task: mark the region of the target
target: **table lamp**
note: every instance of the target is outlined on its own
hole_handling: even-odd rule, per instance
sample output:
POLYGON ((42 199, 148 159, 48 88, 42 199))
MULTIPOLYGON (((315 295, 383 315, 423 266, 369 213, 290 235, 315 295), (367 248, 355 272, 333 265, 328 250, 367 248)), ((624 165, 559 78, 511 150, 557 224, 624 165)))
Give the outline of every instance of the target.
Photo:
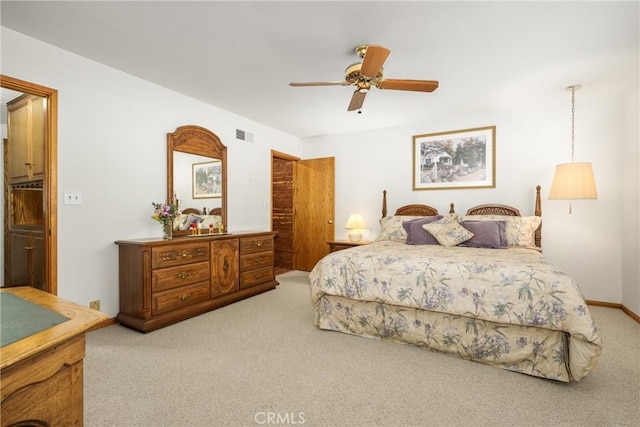
POLYGON ((358 242, 362 240, 362 232, 366 227, 366 226, 362 217, 360 214, 351 214, 344 228, 351 230, 349 232, 349 240, 353 242, 358 242))

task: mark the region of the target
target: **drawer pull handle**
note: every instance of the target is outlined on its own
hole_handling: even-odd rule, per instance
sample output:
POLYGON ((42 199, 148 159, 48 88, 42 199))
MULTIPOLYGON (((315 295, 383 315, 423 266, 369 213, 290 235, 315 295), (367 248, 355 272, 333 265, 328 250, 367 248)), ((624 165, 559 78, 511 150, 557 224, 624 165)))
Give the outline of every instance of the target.
POLYGON ((184 279, 188 278, 191 274, 189 272, 185 271, 180 273, 179 272, 178 276, 180 279, 184 279))
POLYGON ((256 244, 257 247, 261 247, 263 243, 262 241, 257 241, 256 244))
POLYGON ((258 264, 262 262, 264 260, 260 257, 257 257, 254 259, 255 263, 259 263, 258 264))
POLYGON ((192 296, 188 293, 184 293, 177 298, 181 301, 185 301, 192 296))
POLYGON ((36 248, 31 246, 26 246, 24 249, 28 251, 33 250, 36 248))
POLYGON ((222 268, 224 272, 224 279, 227 279, 229 273, 230 267, 230 265, 228 261, 228 257, 225 255, 224 257, 223 268, 222 268))
POLYGON ((260 272, 259 274, 257 274, 253 277, 256 277, 254 278, 258 280, 263 278, 263 276, 260 272))
POLYGON ((186 250, 183 250, 180 254, 180 256, 185 257, 189 256, 190 254, 190 252, 186 250))

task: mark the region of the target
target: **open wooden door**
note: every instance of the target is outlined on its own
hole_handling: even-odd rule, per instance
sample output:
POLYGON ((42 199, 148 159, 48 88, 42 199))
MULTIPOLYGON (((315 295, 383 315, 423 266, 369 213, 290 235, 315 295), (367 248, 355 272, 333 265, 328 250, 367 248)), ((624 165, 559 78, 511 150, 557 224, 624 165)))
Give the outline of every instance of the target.
POLYGON ((331 157, 324 158, 300 160, 294 163, 294 182, 293 261, 294 270, 310 271, 320 259, 329 253, 329 247, 327 242, 334 239, 335 191, 335 159, 331 157))
MULTIPOLYGON (((25 177, 11 176, 11 154, 4 153, 5 164, 4 195, 4 257, 5 267, 0 285, 8 286, 13 283, 19 285, 28 284, 57 296, 57 135, 58 109, 57 104, 58 94, 57 90, 0 74, 0 87, 8 90, 40 97, 43 101, 42 108, 37 110, 44 115, 43 135, 39 135, 43 140, 36 150, 32 150, 28 163, 33 170, 25 177), (26 222, 19 225, 20 230, 11 230, 8 221, 12 217, 8 209, 10 199, 15 202, 15 196, 20 193, 22 205, 28 207, 28 211, 38 217, 30 216, 26 222), (17 256, 17 251, 10 248, 12 244, 16 247, 20 247, 21 256, 17 256), (16 271, 21 269, 23 264, 27 273, 16 275, 16 271), (34 196, 34 191, 40 191, 42 195, 34 196), (28 256, 23 255, 25 250, 32 253, 28 256), (16 276, 18 280, 13 280, 12 275, 16 276), (11 270, 15 261, 16 267, 11 270)), ((8 135, 8 146, 12 137, 8 135)), ((23 159, 22 166, 26 166, 23 159)))

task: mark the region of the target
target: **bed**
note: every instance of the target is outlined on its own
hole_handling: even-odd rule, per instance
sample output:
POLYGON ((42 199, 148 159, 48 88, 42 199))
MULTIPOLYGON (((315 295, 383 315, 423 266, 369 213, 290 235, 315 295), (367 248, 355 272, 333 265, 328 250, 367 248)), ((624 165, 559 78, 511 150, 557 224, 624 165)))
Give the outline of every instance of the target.
POLYGON ((579 287, 574 280, 544 258, 541 248, 540 186, 536 190, 535 216, 523 217, 516 208, 505 205, 483 205, 472 208, 463 216, 456 215, 452 204, 448 214, 441 215, 432 206, 416 204, 401 207, 391 216, 386 215, 386 191, 383 197, 383 214, 380 234, 374 242, 329 254, 320 260, 310 272, 311 298, 315 311, 315 321, 318 328, 365 337, 383 339, 422 347, 508 370, 564 382, 579 381, 594 369, 603 346, 579 287))
POLYGON ((199 228, 208 229, 211 224, 214 229, 218 229, 222 223, 221 208, 213 208, 208 210, 206 207, 201 210, 194 208, 184 208, 174 220, 174 230, 189 230, 193 223, 199 228))

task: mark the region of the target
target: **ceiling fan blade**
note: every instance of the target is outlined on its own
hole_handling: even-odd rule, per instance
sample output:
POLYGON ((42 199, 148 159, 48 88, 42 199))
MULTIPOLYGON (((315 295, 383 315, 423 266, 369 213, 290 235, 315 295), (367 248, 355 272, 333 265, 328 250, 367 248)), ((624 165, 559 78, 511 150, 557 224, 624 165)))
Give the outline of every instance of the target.
POLYGON ((437 89, 439 85, 439 81, 415 80, 389 79, 382 79, 376 86, 381 89, 400 90, 411 91, 428 92, 432 92, 437 89))
POLYGON ((350 103, 348 107, 348 111, 352 111, 361 109, 362 106, 367 93, 368 92, 362 92, 358 90, 356 90, 353 95, 351 99, 350 103))
POLYGON ((368 78, 372 78, 376 77, 390 53, 390 50, 381 46, 371 45, 367 47, 360 71, 361 75, 368 78))
POLYGON ((335 81, 333 82, 309 82, 297 83, 295 82, 289 83, 290 86, 295 87, 301 87, 322 86, 344 86, 349 85, 349 83, 340 81, 335 81))

